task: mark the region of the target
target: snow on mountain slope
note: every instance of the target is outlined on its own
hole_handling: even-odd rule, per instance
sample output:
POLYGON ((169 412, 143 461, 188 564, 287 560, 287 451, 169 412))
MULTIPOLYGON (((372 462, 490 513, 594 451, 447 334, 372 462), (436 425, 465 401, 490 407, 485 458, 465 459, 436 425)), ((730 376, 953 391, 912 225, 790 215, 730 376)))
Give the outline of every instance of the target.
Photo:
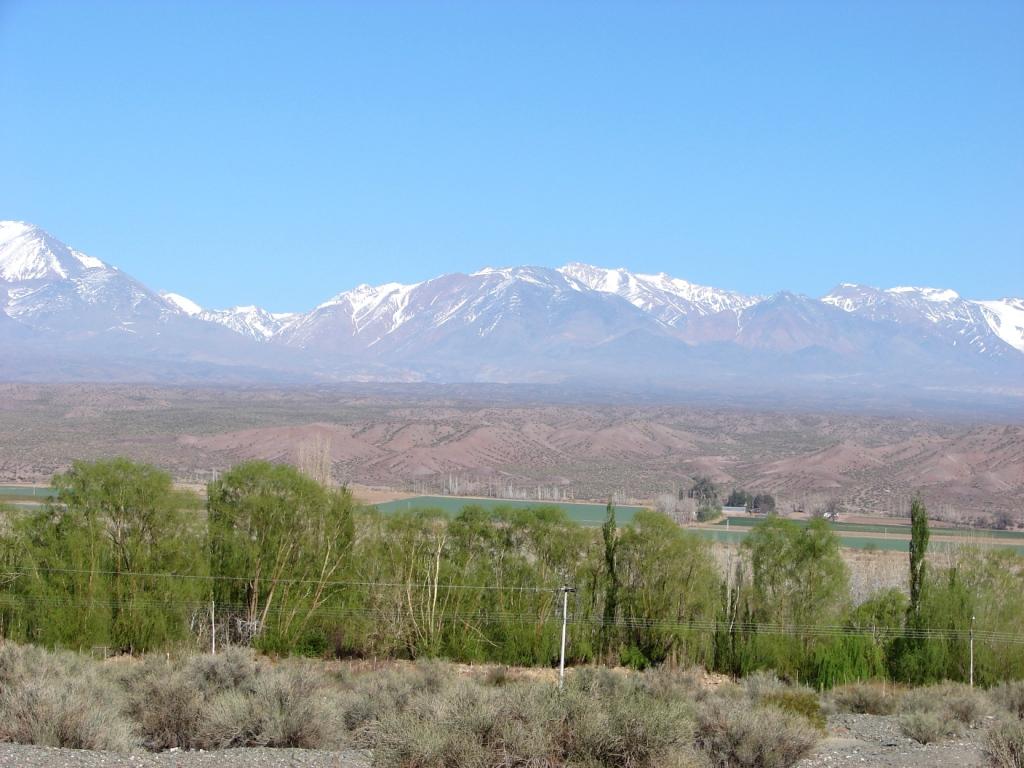
POLYGON ((940 338, 954 346, 966 345, 980 353, 988 355, 1003 355, 1011 352, 1007 347, 1008 341, 997 332, 989 318, 993 310, 989 309, 987 314, 981 303, 964 299, 955 291, 948 289, 902 286, 884 290, 845 282, 822 298, 822 302, 873 320, 896 323, 906 328, 911 326, 927 336, 940 338))
POLYGON ((376 286, 362 284, 351 290, 339 294, 318 306, 317 310, 333 307, 344 307, 351 318, 354 330, 357 334, 363 328, 379 321, 384 321, 393 330, 403 322, 403 313, 408 304, 409 296, 420 284, 404 284, 392 282, 376 286))
POLYGON ((965 301, 954 290, 904 286, 887 289, 881 289, 850 283, 843 283, 821 299, 824 303, 836 306, 846 311, 872 315, 878 318, 897 320, 923 319, 933 323, 940 323, 952 320, 972 321, 977 319, 977 315, 970 303, 965 301))
POLYGON ((365 354, 395 362, 427 358, 429 366, 443 359, 460 370, 469 371, 474 362, 500 356, 509 367, 517 365, 516 357, 562 346, 581 348, 603 343, 636 329, 663 334, 662 325, 621 298, 583 289, 578 282, 553 269, 538 267, 499 268, 486 268, 471 274, 450 274, 412 285, 390 283, 375 287, 365 285, 333 297, 283 330, 278 340, 287 345, 326 353, 365 354))
POLYGON ((651 275, 574 263, 556 269, 526 266, 447 274, 419 283, 364 285, 342 292, 307 312, 275 314, 253 305, 210 310, 178 293, 157 294, 131 276, 71 248, 29 223, 0 221, 0 342, 27 358, 44 348, 54 361, 77 359, 85 376, 101 376, 106 369, 121 377, 223 375, 339 379, 540 382, 615 378, 654 385, 682 380, 749 381, 756 371, 811 380, 871 375, 873 381, 926 381, 928 386, 995 386, 1017 391, 1024 375, 1024 300, 970 301, 947 289, 902 287, 885 290, 845 283, 820 300, 783 292, 764 299, 695 284, 663 274, 651 275))
POLYGON ((179 294, 171 292, 161 292, 161 297, 168 301, 173 307, 187 315, 193 317, 199 315, 203 312, 203 308, 192 300, 179 294))
POLYGON ((1002 340, 1019 351, 1024 352, 1024 299, 1001 299, 1003 300, 975 301, 981 308, 990 327, 1002 340))
POLYGON ((268 340, 296 317, 297 313, 271 313, 262 308, 253 305, 239 306, 221 310, 207 310, 187 297, 171 292, 164 292, 160 294, 175 310, 191 317, 223 326, 235 332, 259 341, 268 340))
POLYGON ((739 311, 757 303, 761 299, 733 292, 695 284, 661 273, 656 275, 632 273, 624 269, 610 269, 574 262, 561 267, 558 271, 587 289, 620 296, 638 308, 655 316, 659 320, 669 326, 676 326, 693 316, 702 316, 724 311, 739 311))
POLYGON ((259 340, 268 340, 276 334, 297 316, 295 313, 271 313, 259 307, 250 305, 248 306, 239 306, 224 310, 204 310, 196 316, 200 319, 219 324, 241 334, 259 340))
POLYGON ((10 317, 35 330, 66 333, 79 338, 106 333, 137 334, 142 330, 140 323, 159 322, 172 312, 167 302, 140 283, 116 268, 67 246, 38 227, 23 222, 3 221, 0 225, 0 284, 4 289, 0 297, 2 310, 10 317))
POLYGON ((67 279, 80 276, 87 270, 98 269, 110 269, 102 261, 86 255, 67 246, 39 228, 23 221, 0 221, 0 280, 8 282, 20 282, 51 279, 67 279))

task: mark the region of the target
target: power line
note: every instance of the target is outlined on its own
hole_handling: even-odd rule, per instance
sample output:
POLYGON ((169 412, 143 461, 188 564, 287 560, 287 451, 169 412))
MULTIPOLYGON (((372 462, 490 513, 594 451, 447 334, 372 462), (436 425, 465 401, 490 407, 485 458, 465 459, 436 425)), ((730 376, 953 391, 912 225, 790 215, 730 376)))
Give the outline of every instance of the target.
POLYGON ((411 587, 425 587, 434 589, 485 590, 516 592, 556 593, 559 588, 516 586, 445 584, 430 582, 387 582, 344 580, 325 580, 310 578, 281 578, 258 576, 236 576, 216 574, 196 574, 165 572, 147 572, 40 567, 30 571, 16 571, 0 572, 0 578, 11 577, 31 576, 37 573, 47 573, 101 576, 117 576, 143 578, 170 578, 205 581, 232 581, 246 583, 259 580, 272 584, 301 584, 327 586, 379 587, 383 588, 394 587, 406 588, 411 587))
MULTIPOLYGON (((731 623, 714 619, 662 620, 620 616, 613 621, 604 621, 600 616, 569 619, 568 626, 587 627, 615 626, 626 629, 674 632, 697 632, 703 634, 735 631, 751 634, 830 638, 839 637, 871 637, 889 640, 899 638, 931 640, 969 641, 970 629, 943 628, 863 627, 821 624, 793 624, 747 621, 731 623)), ((9 601, 25 605, 77 607, 105 607, 126 610, 133 608, 178 608, 190 612, 206 612, 209 604, 204 601, 177 600, 165 598, 134 598, 124 599, 71 596, 9 596, 9 601)), ((441 622, 515 623, 527 625, 550 624, 554 630, 562 620, 552 612, 545 616, 519 611, 481 610, 441 611, 436 618, 441 622)), ((319 617, 336 619, 355 618, 387 620, 419 615, 420 611, 409 609, 406 602, 392 606, 322 606, 309 608, 319 617)), ((253 613, 272 616, 295 613, 296 608, 279 604, 259 607, 255 610, 248 604, 218 604, 219 613, 227 616, 253 613)), ((1006 631, 974 629, 974 641, 1018 645, 1024 645, 1024 635, 1006 631)), ((6 606, 0 601, 0 611, 6 606)))

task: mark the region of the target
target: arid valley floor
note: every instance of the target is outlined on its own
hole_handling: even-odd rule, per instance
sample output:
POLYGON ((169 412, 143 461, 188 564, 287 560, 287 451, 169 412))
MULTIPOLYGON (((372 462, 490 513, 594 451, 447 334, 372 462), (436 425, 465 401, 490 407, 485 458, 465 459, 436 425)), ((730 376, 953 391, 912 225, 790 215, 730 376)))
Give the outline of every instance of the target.
POLYGON ((0 386, 0 482, 44 482, 75 459, 122 455, 164 467, 181 482, 201 484, 238 461, 255 458, 295 463, 312 447, 328 454, 334 482, 421 493, 456 491, 461 494, 584 499, 644 502, 685 487, 697 475, 708 475, 725 491, 734 487, 773 493, 784 509, 806 508, 837 498, 850 512, 905 515, 912 495, 920 493, 935 518, 966 522, 1019 515, 1019 501, 1024 495, 1024 426, 1017 418, 912 410, 886 414, 805 409, 627 401, 614 397, 574 398, 572 393, 517 387, 448 388, 357 385, 336 388, 256 389, 7 384, 0 386))

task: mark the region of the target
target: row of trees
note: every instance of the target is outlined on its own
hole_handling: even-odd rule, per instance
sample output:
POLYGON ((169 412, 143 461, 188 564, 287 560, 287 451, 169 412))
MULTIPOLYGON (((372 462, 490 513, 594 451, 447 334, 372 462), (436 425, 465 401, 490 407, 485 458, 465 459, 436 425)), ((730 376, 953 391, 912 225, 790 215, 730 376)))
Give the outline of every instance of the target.
POLYGON ((976 679, 984 683, 1024 675, 1024 647, 1011 641, 1024 615, 1024 559, 1008 551, 967 553, 952 569, 927 568, 927 515, 917 503, 907 591, 886 590, 854 605, 837 538, 822 519, 805 526, 771 516, 752 530, 724 570, 716 561, 709 543, 656 511, 640 512, 628 525, 618 526, 613 505, 601 530, 580 527, 554 507, 486 510, 468 505, 454 520, 427 509, 385 516, 356 504, 346 489, 330 490, 289 467, 256 462, 238 466, 209 486, 205 510, 195 496, 178 492, 160 470, 121 460, 77 464, 55 480, 59 501, 37 512, 15 514, 1 539, 4 579, 0 596, 0 631, 6 638, 70 647, 106 646, 135 652, 197 641, 214 621, 219 637, 276 652, 400 657, 441 656, 464 660, 548 666, 557 660, 561 620, 558 587, 568 584, 578 588, 570 604, 570 657, 573 662, 697 664, 738 675, 765 668, 820 685, 883 675, 914 682, 967 676, 966 630, 973 615, 986 634, 976 645, 976 679))
POLYGON ((776 510, 776 503, 775 499, 771 494, 765 493, 754 493, 741 489, 733 489, 730 493, 726 500, 725 505, 733 507, 745 507, 747 512, 753 512, 763 514, 773 514, 776 510))

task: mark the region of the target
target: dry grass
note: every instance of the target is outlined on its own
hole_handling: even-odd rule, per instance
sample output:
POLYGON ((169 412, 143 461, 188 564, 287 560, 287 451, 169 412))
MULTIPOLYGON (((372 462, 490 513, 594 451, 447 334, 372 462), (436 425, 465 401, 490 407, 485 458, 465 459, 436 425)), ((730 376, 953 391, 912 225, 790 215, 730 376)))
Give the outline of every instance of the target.
POLYGON ((899 704, 901 692, 899 688, 894 688, 892 684, 873 682, 864 682, 837 687, 832 690, 828 698, 829 704, 834 711, 848 713, 879 715, 889 715, 896 711, 899 704))
POLYGON ((941 710, 919 711, 907 713, 900 716, 900 729, 904 735, 922 744, 927 744, 959 735, 961 731, 961 724, 947 713, 941 710))
POLYGON ((696 743, 708 756, 712 764, 721 768, 782 768, 793 765, 811 752, 821 736, 819 730, 804 717, 772 706, 752 705, 747 701, 730 702, 714 700, 704 703, 698 714, 695 738, 696 743))
POLYGON ((79 657, 71 654, 49 654, 37 648, 6 645, 0 646, 0 741, 58 747, 128 752, 138 744, 132 725, 116 705, 120 694, 112 684, 100 677, 96 669, 79 657))
POLYGON ((1000 684, 989 691, 989 696, 995 704, 1018 718, 1024 718, 1024 681, 1008 681, 1000 684))
POLYGON ((920 743, 925 744, 957 736, 966 728, 978 727, 993 710, 990 700, 982 692, 959 683, 947 682, 910 690, 903 695, 899 702, 900 726, 904 734, 920 743))
POLYGON ((987 731, 983 746, 983 750, 988 764, 993 768, 1024 768, 1024 722, 1017 720, 999 722, 987 731))
POLYGON ((193 745, 205 749, 240 747, 315 748, 324 749, 335 748, 344 744, 338 708, 323 676, 308 663, 292 663, 265 671, 260 675, 252 692, 230 690, 217 694, 208 701, 204 719, 196 734, 193 745))
POLYGON ((940 715, 942 719, 952 721, 961 726, 976 727, 988 715, 992 713, 993 707, 985 694, 962 683, 944 682, 907 691, 902 697, 899 704, 899 711, 904 714, 933 713, 940 715))
POLYGON ((374 746, 375 764, 396 768, 436 768, 502 765, 547 766, 616 766, 640 768, 668 765, 699 765, 701 758, 694 753, 692 738, 692 709, 684 702, 656 698, 636 680, 605 671, 584 670, 575 674, 562 694, 551 686, 519 681, 499 687, 481 685, 469 680, 457 680, 437 693, 412 695, 403 710, 387 713, 380 722, 374 746))

